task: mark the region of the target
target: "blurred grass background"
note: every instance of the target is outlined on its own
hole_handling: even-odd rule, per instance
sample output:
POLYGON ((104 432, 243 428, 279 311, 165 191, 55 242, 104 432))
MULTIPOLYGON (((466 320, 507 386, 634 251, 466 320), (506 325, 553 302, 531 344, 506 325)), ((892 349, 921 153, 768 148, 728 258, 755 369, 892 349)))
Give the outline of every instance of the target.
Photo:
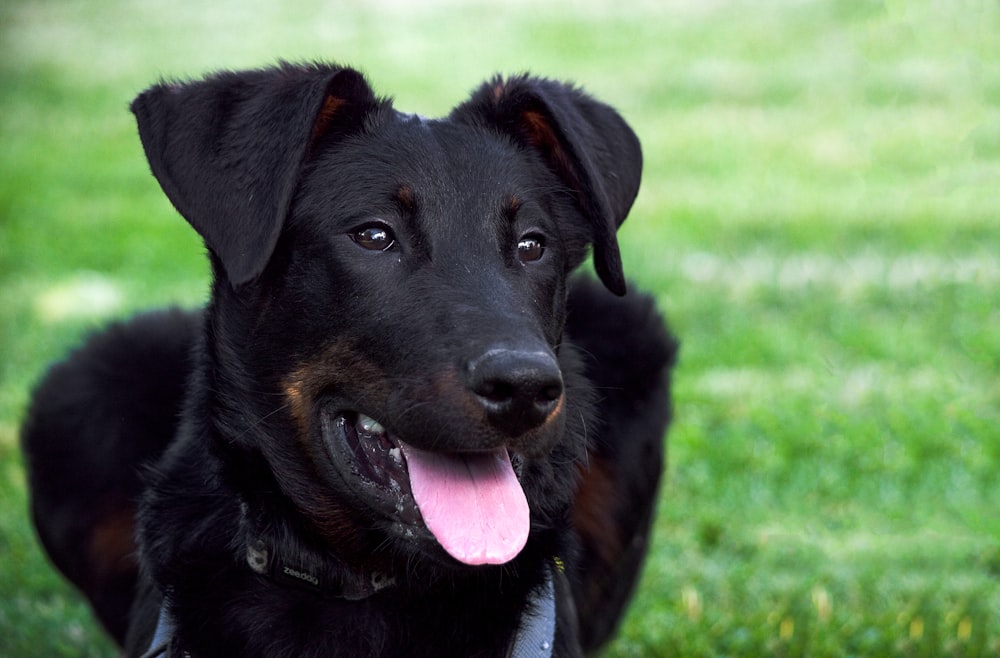
POLYGON ((621 236, 628 273, 656 295, 684 343, 676 380, 677 422, 670 436, 671 462, 650 560, 637 598, 609 656, 999 656, 1000 648, 1000 12, 997 0, 692 0, 408 3, 397 0, 258 2, 8 0, 0 15, 0 656, 112 656, 115 652, 91 622, 85 606, 47 565, 28 525, 17 429, 33 380, 87 330, 141 308, 170 303, 195 306, 205 299, 207 270, 199 240, 162 197, 144 162, 127 102, 153 81, 286 60, 329 59, 358 66, 404 110, 441 115, 491 73, 524 71, 574 80, 621 110, 642 138, 647 162, 641 194, 621 236))

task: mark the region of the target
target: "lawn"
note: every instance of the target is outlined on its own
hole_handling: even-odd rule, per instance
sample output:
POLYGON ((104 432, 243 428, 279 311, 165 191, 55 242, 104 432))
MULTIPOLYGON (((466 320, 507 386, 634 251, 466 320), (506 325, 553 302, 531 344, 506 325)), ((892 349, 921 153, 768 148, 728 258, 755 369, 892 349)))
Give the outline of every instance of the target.
POLYGON ((675 377, 677 421, 669 436, 670 466, 659 509, 654 546, 636 599, 609 656, 998 656, 1000 651, 1000 7, 996 1, 692 0, 406 3, 399 0, 260 2, 9 1, 0 11, 0 656, 114 656, 83 604, 46 563, 28 525, 17 430, 33 380, 86 331, 141 308, 166 304, 194 306, 204 301, 208 274, 200 241, 163 198, 147 169, 126 104, 151 81, 287 60, 330 59, 358 66, 402 108, 433 116, 445 112, 492 72, 531 72, 575 80, 620 109, 643 140, 646 166, 640 198, 620 234, 627 273, 656 296, 684 344, 675 377))

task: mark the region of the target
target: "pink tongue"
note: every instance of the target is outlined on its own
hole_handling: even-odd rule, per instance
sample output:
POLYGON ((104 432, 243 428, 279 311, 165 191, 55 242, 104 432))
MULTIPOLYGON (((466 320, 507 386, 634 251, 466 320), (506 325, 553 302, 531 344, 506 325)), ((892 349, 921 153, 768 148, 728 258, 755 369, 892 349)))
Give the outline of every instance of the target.
POLYGON ((412 493, 425 524, 443 548, 455 559, 470 565, 505 563, 514 558, 525 545, 530 526, 528 505, 505 448, 490 453, 451 455, 429 452, 400 443, 407 462, 412 493))

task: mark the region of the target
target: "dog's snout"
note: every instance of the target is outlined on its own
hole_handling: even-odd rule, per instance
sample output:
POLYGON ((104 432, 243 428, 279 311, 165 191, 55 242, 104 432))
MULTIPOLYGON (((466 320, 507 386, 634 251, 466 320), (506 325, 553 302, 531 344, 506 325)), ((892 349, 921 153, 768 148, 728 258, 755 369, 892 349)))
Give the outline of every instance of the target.
POLYGON ((509 436, 517 436, 544 423, 558 406, 563 394, 563 382, 560 369, 554 357, 547 352, 527 351, 512 349, 496 349, 488 352, 469 365, 469 386, 493 425, 509 436))

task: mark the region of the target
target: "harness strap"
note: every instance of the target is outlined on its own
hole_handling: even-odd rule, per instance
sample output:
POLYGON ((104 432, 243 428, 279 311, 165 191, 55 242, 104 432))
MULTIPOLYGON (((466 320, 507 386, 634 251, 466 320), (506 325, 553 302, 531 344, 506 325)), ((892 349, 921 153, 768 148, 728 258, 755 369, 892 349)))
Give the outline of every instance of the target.
POLYGON ((552 656, 554 642, 556 619, 556 603, 552 569, 546 569, 546 579, 542 588, 533 592, 528 601, 528 605, 522 615, 518 630, 508 652, 508 658, 548 658, 552 656))
POLYGON ((139 658, 154 658, 167 655, 173 635, 173 622, 169 615, 165 602, 161 606, 154 635, 149 648, 146 653, 142 654, 139 658))

